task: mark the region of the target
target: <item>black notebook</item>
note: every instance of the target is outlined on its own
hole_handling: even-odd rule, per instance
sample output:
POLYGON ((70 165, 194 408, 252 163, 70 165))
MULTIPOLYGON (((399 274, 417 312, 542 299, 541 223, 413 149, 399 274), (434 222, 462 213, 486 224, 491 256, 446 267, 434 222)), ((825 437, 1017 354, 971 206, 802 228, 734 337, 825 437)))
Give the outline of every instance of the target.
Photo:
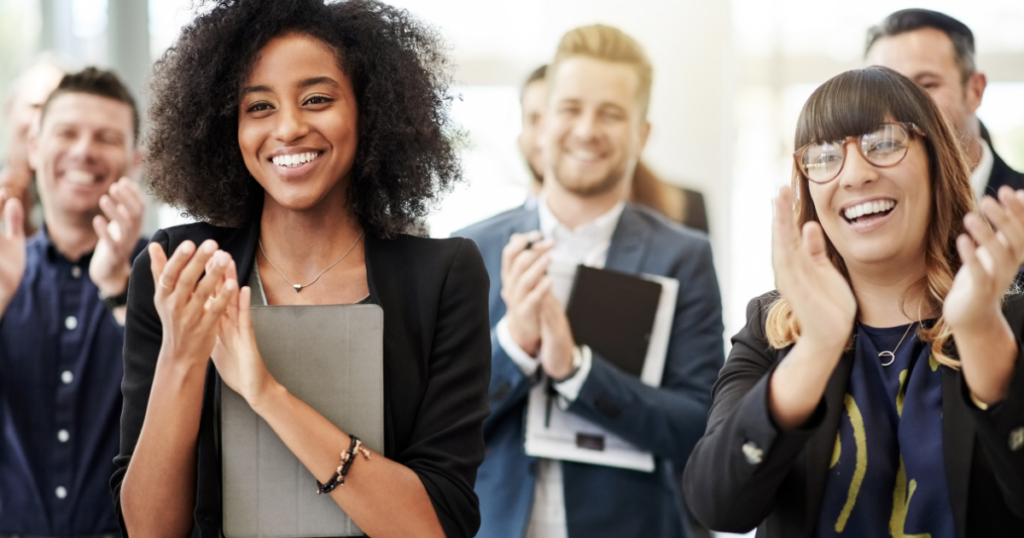
POLYGON ((662 292, 661 284, 637 276, 606 269, 601 269, 580 265, 577 269, 566 311, 576 344, 589 346, 592 350, 627 373, 637 377, 641 377, 662 292))

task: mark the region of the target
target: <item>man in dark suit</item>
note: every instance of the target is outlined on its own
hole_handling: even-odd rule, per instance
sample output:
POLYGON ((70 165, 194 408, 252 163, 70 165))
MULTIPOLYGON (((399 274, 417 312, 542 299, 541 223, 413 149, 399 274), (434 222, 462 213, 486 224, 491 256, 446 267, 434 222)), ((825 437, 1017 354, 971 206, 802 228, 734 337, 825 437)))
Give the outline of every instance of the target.
POLYGON ((1011 169, 995 152, 985 130, 976 115, 976 110, 980 107, 987 82, 985 75, 976 69, 974 38, 970 29, 960 21, 941 13, 922 9, 907 9, 893 13, 868 32, 866 55, 868 64, 888 67, 915 81, 929 93, 961 135, 972 172, 972 185, 979 199, 986 194, 995 196, 998 188, 1005 184, 1015 189, 1024 188, 1024 175, 1011 169))
POLYGON ((651 66, 639 43, 616 29, 599 25, 575 29, 563 37, 547 77, 549 89, 541 134, 545 180, 535 206, 517 208, 454 234, 472 238, 479 246, 491 278, 492 372, 489 393, 492 414, 485 422, 486 457, 476 479, 483 523, 478 536, 490 538, 592 538, 628 536, 686 537, 691 534, 681 505, 677 478, 689 454, 705 428, 711 387, 724 360, 720 297, 707 236, 624 200, 649 130, 646 115, 650 92, 651 66), (612 360, 575 343, 564 309, 577 264, 671 277, 680 282, 661 386, 651 387, 614 366, 612 360), (530 391, 540 383, 550 386, 565 411, 582 417, 655 456, 653 473, 528 456, 524 449, 524 417, 530 391))

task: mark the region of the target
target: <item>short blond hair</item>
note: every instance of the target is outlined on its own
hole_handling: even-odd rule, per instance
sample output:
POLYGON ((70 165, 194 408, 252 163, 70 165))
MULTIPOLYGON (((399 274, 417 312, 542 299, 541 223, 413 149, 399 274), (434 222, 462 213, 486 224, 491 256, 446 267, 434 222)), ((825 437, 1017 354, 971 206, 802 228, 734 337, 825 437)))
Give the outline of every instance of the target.
POLYGON ((638 77, 639 85, 638 91, 642 112, 641 117, 646 118, 650 98, 653 75, 652 65, 642 46, 634 39, 617 28, 599 24, 576 28, 568 32, 561 38, 549 71, 549 79, 553 79, 552 74, 556 72, 561 62, 573 57, 582 56, 609 62, 626 64, 634 70, 638 77))

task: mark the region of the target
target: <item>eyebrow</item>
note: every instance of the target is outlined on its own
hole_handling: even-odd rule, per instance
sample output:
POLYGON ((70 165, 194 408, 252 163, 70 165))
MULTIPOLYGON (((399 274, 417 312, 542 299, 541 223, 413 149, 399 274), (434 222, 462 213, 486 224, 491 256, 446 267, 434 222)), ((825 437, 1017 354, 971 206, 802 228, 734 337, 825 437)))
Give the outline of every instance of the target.
MULTIPOLYGON (((296 85, 297 88, 302 89, 321 84, 326 84, 335 87, 339 86, 337 82, 331 78, 326 76, 322 76, 320 77, 314 77, 301 80, 296 85)), ((269 86, 262 85, 243 87, 241 94, 245 95, 253 93, 268 93, 272 91, 269 86)))

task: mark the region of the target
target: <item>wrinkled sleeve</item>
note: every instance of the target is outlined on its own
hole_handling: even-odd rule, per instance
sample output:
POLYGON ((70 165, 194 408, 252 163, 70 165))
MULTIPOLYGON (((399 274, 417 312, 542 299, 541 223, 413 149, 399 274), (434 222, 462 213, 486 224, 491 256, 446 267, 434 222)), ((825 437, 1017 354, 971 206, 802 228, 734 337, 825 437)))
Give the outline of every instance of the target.
POLYGON ((429 364, 428 381, 409 447, 396 456, 396 460, 413 470, 421 479, 447 537, 473 537, 480 526, 479 502, 474 490, 477 469, 484 458, 483 420, 489 415, 487 397, 491 366, 491 332, 489 328, 488 300, 489 280, 481 255, 472 240, 462 239, 442 289, 429 364))
MULTIPOLYGON (((121 510, 120 496, 122 483, 140 434, 145 416, 158 356, 162 342, 162 326, 154 305, 154 285, 148 251, 143 250, 134 262, 129 283, 128 302, 125 324, 124 365, 124 376, 122 382, 123 406, 122 410, 120 448, 119 453, 114 459, 115 470, 110 481, 114 509, 123 535, 128 537, 121 510)), ((152 241, 160 244, 167 252, 169 237, 161 230, 154 235, 152 241)))
POLYGON ((707 431, 697 444, 684 471, 683 488, 687 504, 698 520, 710 529, 727 532, 744 533, 756 528, 773 510, 775 494, 806 444, 823 421, 826 410, 825 397, 803 427, 793 430, 784 430, 777 425, 768 407, 769 381, 772 373, 778 364, 776 354, 770 347, 764 331, 765 324, 764 315, 774 296, 752 299, 747 308, 747 325, 732 338, 733 347, 715 385, 707 431))

